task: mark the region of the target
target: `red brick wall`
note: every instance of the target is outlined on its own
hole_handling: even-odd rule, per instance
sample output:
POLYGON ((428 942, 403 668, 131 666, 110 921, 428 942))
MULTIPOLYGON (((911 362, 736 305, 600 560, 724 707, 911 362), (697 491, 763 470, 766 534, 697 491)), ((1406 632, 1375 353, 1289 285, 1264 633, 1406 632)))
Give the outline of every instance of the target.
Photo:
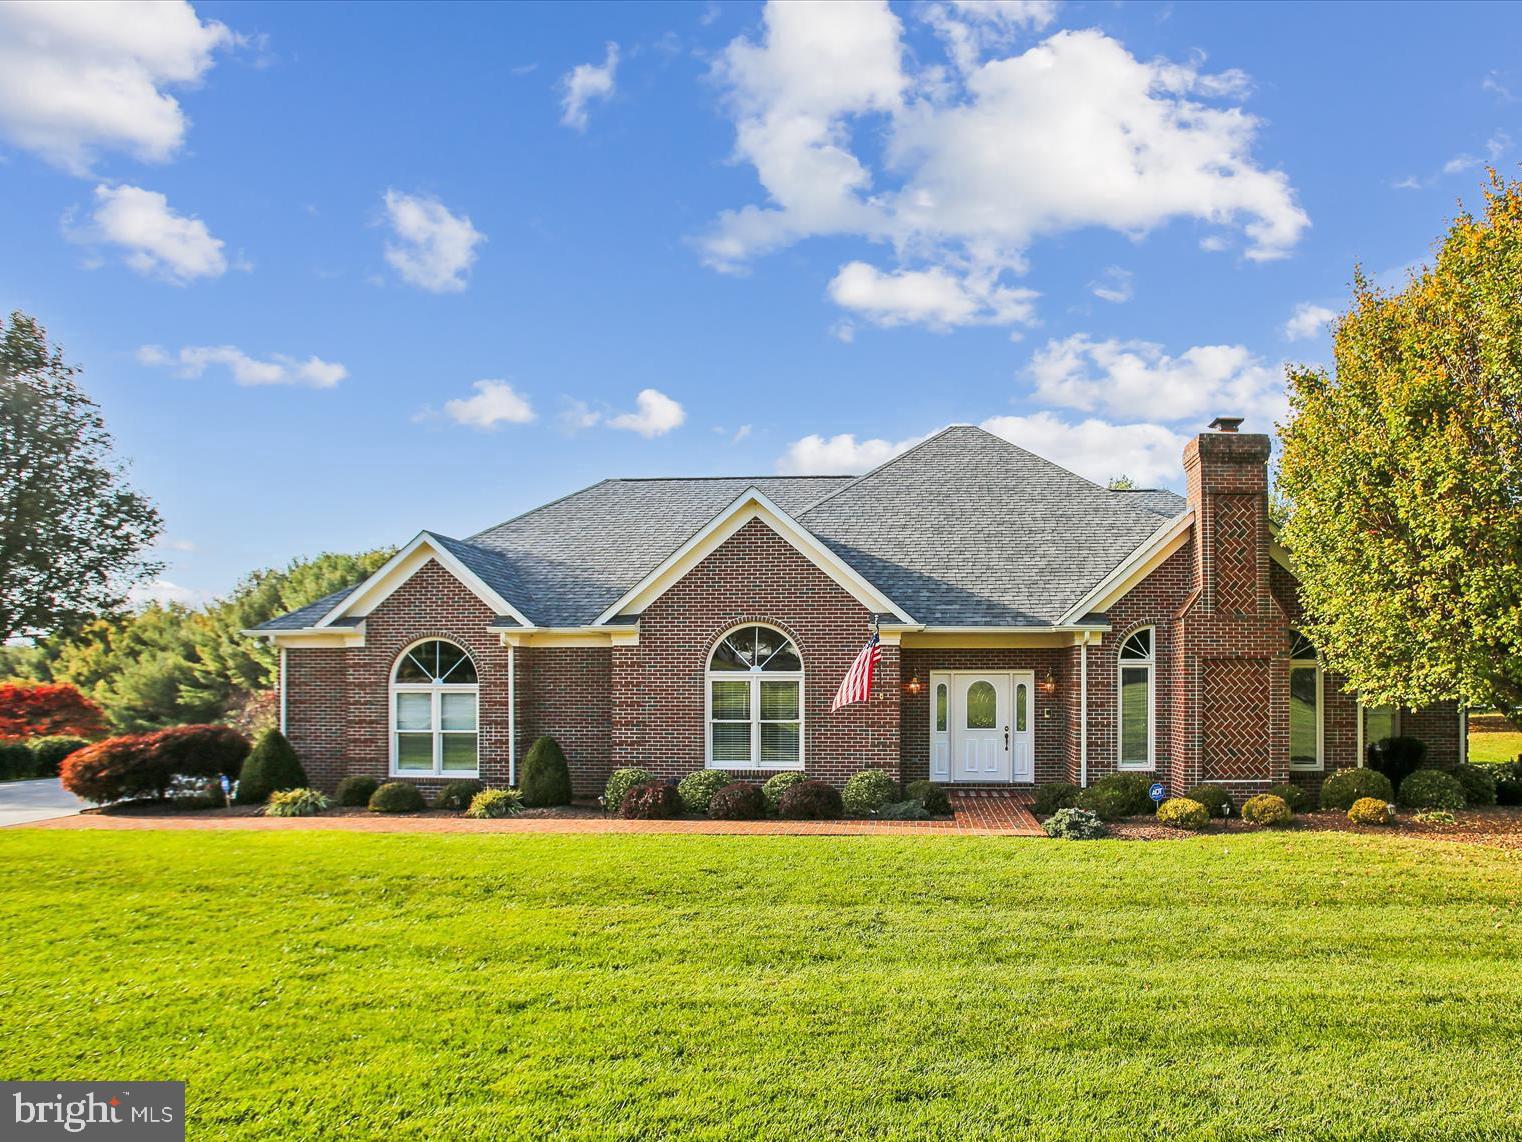
POLYGON ((298 648, 285 651, 286 733, 297 753, 309 780, 316 788, 331 790, 345 774, 344 759, 347 731, 345 695, 348 689, 346 652, 340 648, 298 648))
POLYGON ((605 647, 521 647, 516 650, 518 673, 518 746, 520 759, 538 735, 547 734, 555 738, 567 757, 574 792, 579 796, 596 796, 602 792, 611 769, 612 743, 611 706, 612 684, 612 650, 605 647))

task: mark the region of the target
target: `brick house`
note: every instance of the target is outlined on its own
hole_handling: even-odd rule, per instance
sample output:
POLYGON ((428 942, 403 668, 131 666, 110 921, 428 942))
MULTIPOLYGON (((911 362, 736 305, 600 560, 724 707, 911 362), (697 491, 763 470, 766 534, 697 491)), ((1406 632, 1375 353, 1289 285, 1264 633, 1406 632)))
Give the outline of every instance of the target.
POLYGON ((953 425, 864 476, 606 480, 461 541, 424 531, 366 581, 256 628, 280 648, 280 719, 315 785, 330 789, 348 773, 414 780, 430 790, 454 776, 512 785, 523 750, 540 734, 554 735, 568 755, 577 794, 596 795, 615 766, 639 765, 670 778, 707 766, 757 780, 791 768, 838 783, 858 769, 877 766, 902 779, 1019 787, 1060 779, 1085 784, 1115 769, 1143 771, 1177 790, 1207 779, 1246 794, 1289 778, 1314 787, 1330 769, 1361 764, 1365 744, 1398 732, 1425 738, 1436 761, 1462 757, 1463 714, 1451 703, 1413 711, 1362 707, 1296 632, 1297 586, 1267 514, 1267 436, 1237 433, 1235 420, 1219 420, 1185 448, 1186 492, 1104 489, 979 428, 953 425), (831 697, 876 620, 884 649, 871 701, 830 713, 831 697))

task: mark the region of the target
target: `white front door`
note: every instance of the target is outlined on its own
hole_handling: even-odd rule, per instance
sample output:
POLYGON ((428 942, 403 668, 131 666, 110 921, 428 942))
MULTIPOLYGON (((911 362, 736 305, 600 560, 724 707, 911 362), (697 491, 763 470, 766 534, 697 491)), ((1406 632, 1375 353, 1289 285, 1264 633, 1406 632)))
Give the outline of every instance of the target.
POLYGON ((1012 771, 1011 781, 1019 782, 1034 782, 1034 726, 1035 692, 1034 672, 1017 672, 1012 675, 1013 693, 1013 707, 1011 737, 1012 771))
POLYGON ((956 712, 953 780, 961 782, 1005 782, 1010 780, 1011 770, 1010 674, 957 674, 956 679, 956 712))

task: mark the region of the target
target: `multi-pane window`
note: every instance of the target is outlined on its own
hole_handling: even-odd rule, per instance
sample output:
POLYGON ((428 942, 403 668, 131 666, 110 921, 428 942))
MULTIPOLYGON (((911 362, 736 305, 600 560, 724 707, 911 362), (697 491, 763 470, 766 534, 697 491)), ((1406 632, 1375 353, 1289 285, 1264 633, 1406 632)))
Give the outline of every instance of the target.
POLYGON ((771 628, 752 624, 727 633, 712 653, 707 672, 709 715, 709 766, 715 768, 799 768, 802 764, 802 660, 788 637, 771 628))
POLYGON ((1119 748, 1118 763, 1121 768, 1148 768, 1154 764, 1154 629, 1145 628, 1132 633, 1120 647, 1118 670, 1119 704, 1119 748))
POLYGON ((1314 646, 1300 632, 1291 632, 1290 662, 1288 667, 1290 768, 1299 769, 1319 769, 1323 767, 1322 696, 1322 674, 1314 646))
POLYGON ((422 776, 431 774, 472 775, 478 774, 478 681, 474 663, 462 648, 442 640, 428 640, 405 650, 395 666, 391 689, 393 730, 391 767, 393 774, 422 776))

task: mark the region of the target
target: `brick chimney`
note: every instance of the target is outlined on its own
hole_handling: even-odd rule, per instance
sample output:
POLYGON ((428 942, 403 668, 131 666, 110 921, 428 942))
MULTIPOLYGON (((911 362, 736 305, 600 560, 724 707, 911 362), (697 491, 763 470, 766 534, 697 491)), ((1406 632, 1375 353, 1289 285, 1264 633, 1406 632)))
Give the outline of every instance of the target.
POLYGON ((1204 612, 1226 615, 1264 615, 1270 606, 1267 462, 1270 452, 1270 438, 1263 434, 1239 432, 1242 418, 1220 416, 1211 423, 1211 430, 1198 435, 1186 446, 1183 457, 1187 483, 1187 500, 1196 517, 1196 572, 1202 591, 1200 606, 1204 612))

